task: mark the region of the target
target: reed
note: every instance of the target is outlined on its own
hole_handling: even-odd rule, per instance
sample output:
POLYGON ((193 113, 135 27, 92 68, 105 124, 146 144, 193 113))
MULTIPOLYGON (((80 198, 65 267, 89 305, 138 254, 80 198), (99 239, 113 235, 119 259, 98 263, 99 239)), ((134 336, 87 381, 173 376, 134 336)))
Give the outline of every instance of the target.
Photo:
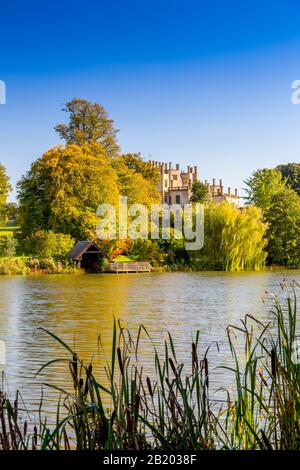
POLYGON ((42 373, 44 369, 59 360, 64 361, 69 371, 73 390, 67 390, 51 385, 60 392, 55 424, 49 425, 46 417, 40 410, 38 427, 33 426, 30 414, 24 421, 24 409, 21 405, 19 393, 13 404, 2 391, 0 397, 0 449, 53 449, 102 450, 125 449, 133 450, 150 449, 178 450, 225 449, 279 449, 300 450, 300 367, 295 348, 297 337, 297 285, 283 286, 286 300, 280 301, 274 296, 270 320, 264 324, 249 314, 239 325, 229 325, 226 330, 232 365, 226 367, 227 373, 231 373, 234 383, 233 392, 223 391, 226 398, 222 404, 210 398, 210 379, 213 373, 209 367, 209 349, 199 359, 200 333, 196 333, 191 345, 191 364, 182 364, 178 358, 175 345, 170 333, 165 341, 163 354, 153 345, 153 373, 150 378, 144 371, 138 359, 142 335, 152 340, 146 329, 141 326, 135 338, 115 320, 113 328, 111 356, 105 367, 106 381, 101 383, 95 376, 92 363, 84 364, 73 349, 49 331, 44 332, 66 349, 67 357, 48 362, 37 372, 42 373))

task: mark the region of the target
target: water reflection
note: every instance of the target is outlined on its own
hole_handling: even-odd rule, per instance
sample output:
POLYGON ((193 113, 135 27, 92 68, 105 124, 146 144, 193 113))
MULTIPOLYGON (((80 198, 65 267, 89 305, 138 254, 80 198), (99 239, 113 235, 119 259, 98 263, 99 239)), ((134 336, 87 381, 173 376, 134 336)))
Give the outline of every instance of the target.
MULTIPOLYGON (((283 273, 230 274, 222 273, 163 273, 119 275, 58 275, 15 277, 0 277, 0 339, 5 340, 7 348, 7 362, 5 369, 10 391, 21 389, 24 399, 33 408, 38 408, 41 383, 50 382, 65 387, 67 381, 64 366, 58 363, 47 369, 42 377, 33 378, 40 366, 49 360, 59 358, 63 353, 62 348, 39 328, 44 328, 51 331, 76 348, 87 362, 92 356, 94 365, 103 377, 103 357, 99 357, 97 350, 97 338, 100 333, 105 353, 109 356, 113 320, 114 316, 135 332, 141 324, 145 324, 156 345, 160 348, 167 331, 171 332, 177 344, 180 358, 186 362, 190 362, 190 350, 189 345, 192 333, 199 329, 201 333, 201 348, 203 352, 214 341, 218 341, 219 349, 213 347, 210 353, 210 369, 229 360, 225 341, 225 327, 229 324, 235 324, 249 312, 264 321, 269 315, 269 307, 261 302, 266 291, 277 292, 283 278, 300 280, 299 272, 283 273)), ((216 389, 221 385, 230 385, 231 379, 220 369, 215 369, 212 382, 216 389)), ((151 344, 146 340, 142 342, 141 358, 147 370, 151 363, 151 344)), ((48 390, 47 397, 49 410, 54 404, 56 395, 48 390)))

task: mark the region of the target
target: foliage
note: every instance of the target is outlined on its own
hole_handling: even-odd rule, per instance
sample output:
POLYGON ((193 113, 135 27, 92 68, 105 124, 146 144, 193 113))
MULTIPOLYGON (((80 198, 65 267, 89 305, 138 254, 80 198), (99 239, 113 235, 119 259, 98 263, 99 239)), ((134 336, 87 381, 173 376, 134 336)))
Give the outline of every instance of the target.
POLYGON ((17 240, 11 235, 7 237, 1 245, 1 256, 4 257, 14 257, 16 254, 17 240))
POLYGON ((122 196, 127 196, 128 200, 128 205, 137 204, 142 204, 149 207, 153 204, 158 204, 160 201, 160 196, 155 184, 150 180, 145 178, 139 173, 132 173, 128 171, 120 176, 120 189, 122 196))
POLYGON ((172 268, 176 267, 178 268, 186 266, 190 263, 190 256, 189 252, 185 248, 185 242, 184 238, 180 239, 175 238, 174 233, 174 228, 171 228, 170 233, 170 239, 159 239, 159 247, 166 255, 163 261, 172 267, 172 268))
POLYGON ((232 359, 230 365, 220 367, 232 376, 232 385, 229 390, 224 390, 224 400, 218 403, 210 394, 210 384, 216 380, 209 365, 210 356, 209 349, 200 357, 200 332, 194 332, 191 344, 191 365, 181 362, 174 340, 169 333, 161 348, 156 347, 145 327, 141 326, 136 337, 114 321, 111 356, 105 367, 106 380, 98 380, 92 363, 86 364, 80 359, 76 351, 51 332, 45 331, 65 352, 65 356, 51 360, 40 368, 39 374, 58 361, 64 363, 70 374, 72 390, 61 384, 47 384, 62 394, 57 403, 56 421, 50 426, 41 409, 38 414, 39 424, 28 422, 30 415, 24 424, 19 410, 24 406, 19 397, 12 403, 4 392, 0 390, 0 449, 29 449, 54 450, 74 448, 78 450, 163 450, 174 451, 226 449, 231 450, 300 450, 300 369, 295 347, 297 339, 297 299, 295 290, 286 285, 286 300, 281 303, 274 297, 271 321, 264 322, 247 315, 239 325, 228 325, 227 330, 227 345, 232 359), (145 374, 141 343, 148 339, 153 346, 153 372, 151 378, 145 374))
POLYGON ((66 103, 63 111, 69 113, 69 124, 60 124, 55 127, 56 132, 69 144, 83 145, 97 142, 101 143, 107 154, 113 157, 118 153, 119 149, 116 138, 117 130, 114 129, 113 124, 113 120, 109 119, 107 112, 99 103, 92 103, 86 100, 76 98, 66 103))
POLYGON ((160 180, 160 171, 156 168, 152 167, 150 163, 143 160, 140 153, 136 153, 132 154, 128 153, 126 154, 122 154, 118 162, 121 167, 122 163, 125 166, 134 173, 140 173, 144 178, 149 180, 153 182, 154 184, 158 184, 160 180))
POLYGON ((253 204, 261 208, 263 211, 267 211, 270 207, 271 201, 273 196, 283 191, 286 187, 286 182, 279 170, 273 169, 263 169, 253 172, 250 178, 244 182, 246 185, 245 191, 247 195, 245 199, 246 199, 246 204, 253 204))
POLYGON ((297 192, 298 195, 300 195, 300 164, 298 163, 288 163, 290 164, 285 164, 279 165, 275 168, 282 174, 283 179, 285 179, 287 183, 288 186, 292 189, 297 192))
POLYGON ((13 274, 18 275, 22 275, 30 273, 30 269, 27 265, 27 259, 23 257, 14 257, 12 258, 0 258, 0 275, 11 275, 13 274))
POLYGON ((113 205, 118 208, 120 194, 128 196, 128 204, 139 203, 149 206, 153 203, 159 202, 159 194, 156 188, 155 173, 148 175, 146 170, 149 166, 139 157, 133 157, 136 164, 136 169, 128 168, 123 158, 112 160, 101 144, 95 143, 88 145, 70 145, 53 148, 32 164, 31 169, 21 179, 18 184, 18 196, 20 204, 18 217, 21 225, 21 238, 24 239, 39 230, 50 231, 69 234, 76 239, 95 239, 98 220, 96 213, 98 206, 103 203, 113 205))
POLYGON ((39 230, 52 231, 58 233, 69 234, 76 239, 94 239, 98 218, 95 213, 100 203, 110 203, 118 205, 119 192, 117 175, 111 166, 110 160, 101 144, 83 145, 84 146, 70 145, 63 147, 57 147, 50 150, 32 164, 30 170, 21 179, 18 184, 18 196, 20 204, 19 215, 21 224, 22 238, 26 237, 39 230))
POLYGON ((300 261, 300 197, 291 189, 288 188, 283 191, 273 196, 269 210, 266 212, 265 217, 269 225, 267 234, 268 242, 268 257, 269 262, 290 267, 300 267, 300 261))
POLYGON ((120 192, 123 196, 127 196, 128 200, 128 204, 145 204, 148 208, 152 204, 160 202, 160 196, 157 188, 157 184, 159 180, 159 173, 157 169, 151 167, 149 163, 143 160, 140 154, 124 154, 114 162, 114 167, 116 170, 119 178, 120 192))
POLYGON ((121 256, 125 253, 128 253, 132 248, 133 244, 133 240, 129 239, 124 239, 126 240, 116 240, 114 245, 113 249, 110 250, 111 258, 115 260, 117 258, 121 256))
POLYGON ((62 260, 56 260, 52 258, 33 258, 22 256, 14 257, 0 258, 0 275, 21 275, 37 273, 50 274, 76 274, 81 272, 81 270, 77 268, 73 260, 66 259, 62 260))
POLYGON ((199 269, 216 269, 230 271, 257 270, 261 269, 264 265, 266 257, 265 249, 266 243, 265 236, 267 228, 267 224, 263 222, 261 209, 254 207, 248 207, 241 210, 226 201, 220 204, 210 203, 205 209, 204 237, 204 246, 200 251, 190 252, 192 264, 199 269))
POLYGON ((11 202, 7 204, 7 216, 8 222, 9 220, 11 224, 16 224, 18 215, 18 207, 16 203, 12 202, 11 202))
POLYGON ((127 263, 136 261, 136 258, 134 256, 126 255, 118 255, 117 257, 112 260, 115 262, 120 262, 127 263))
POLYGON ((48 258, 53 257, 65 257, 75 244, 75 240, 68 234, 56 233, 49 231, 48 232, 40 230, 27 237, 23 242, 22 246, 27 254, 37 256, 48 258))
POLYGON ((11 186, 9 182, 9 179, 6 173, 4 166, 0 163, 0 226, 4 224, 6 222, 8 213, 7 212, 7 199, 10 189, 11 191, 11 186))
POLYGON ((192 188, 192 192, 191 201, 196 203, 200 203, 204 204, 210 200, 210 195, 207 186, 203 183, 199 181, 197 181, 193 183, 192 188))
POLYGON ((130 255, 134 256, 138 261, 147 261, 153 265, 151 266, 159 266, 165 263, 167 255, 163 250, 157 240, 151 240, 139 239, 134 241, 133 247, 130 252, 130 255))

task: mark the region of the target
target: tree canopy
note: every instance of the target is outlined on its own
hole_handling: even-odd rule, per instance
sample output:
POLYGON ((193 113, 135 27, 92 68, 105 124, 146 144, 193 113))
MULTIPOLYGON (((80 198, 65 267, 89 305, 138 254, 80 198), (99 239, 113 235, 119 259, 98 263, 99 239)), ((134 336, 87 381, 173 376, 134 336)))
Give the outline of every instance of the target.
POLYGON ((159 174, 158 170, 151 167, 149 163, 143 160, 140 154, 125 154, 112 163, 119 177, 120 190, 121 194, 128 197, 128 204, 135 204, 137 203, 146 205, 149 208, 151 204, 160 202, 160 196, 156 186, 159 180, 159 174))
POLYGON ((276 170, 280 171, 283 177, 286 181, 288 186, 298 193, 299 196, 300 194, 300 164, 298 163, 291 163, 287 164, 277 165, 276 170))
POLYGON ((191 198, 192 202, 199 203, 203 203, 203 204, 209 201, 210 199, 210 195, 208 189, 205 184, 199 181, 197 181, 193 183, 192 188, 192 194, 191 198))
POLYGON ((98 142, 102 144, 104 148, 110 156, 114 156, 118 153, 120 149, 118 145, 116 136, 118 131, 114 127, 114 121, 108 117, 108 114, 104 107, 97 103, 93 103, 83 99, 74 98, 74 99, 66 103, 63 109, 65 112, 69 113, 69 124, 59 124, 54 128, 59 135, 68 144, 84 145, 98 142))
POLYGON ((270 263, 284 265, 290 267, 300 267, 300 197, 292 189, 288 188, 283 191, 274 195, 269 208, 265 215, 268 225, 267 237, 268 239, 268 259, 270 263))
POLYGON ((246 207, 241 210, 226 201, 219 204, 212 203, 207 205, 205 209, 205 213, 204 230, 205 240, 203 248, 198 252, 189 252, 194 264, 199 269, 216 269, 230 271, 259 270, 263 267, 266 259, 266 253, 265 249, 267 241, 265 237, 267 228, 267 224, 263 220, 261 210, 254 206, 246 207))
POLYGON ((282 175, 278 170, 274 169, 261 169, 252 173, 251 177, 247 180, 243 181, 246 185, 245 191, 247 195, 245 199, 246 199, 246 204, 253 204, 259 207, 264 211, 269 210, 273 196, 283 191, 286 186, 286 182, 282 175))
POLYGON ((145 163, 140 156, 135 156, 136 168, 129 168, 126 163, 127 159, 120 157, 116 159, 112 158, 100 143, 80 145, 70 144, 64 147, 59 146, 49 150, 40 158, 33 163, 26 175, 22 177, 18 184, 19 216, 22 229, 22 237, 27 237, 40 230, 69 234, 76 239, 94 239, 96 235, 96 229, 98 218, 96 214, 97 207, 102 203, 113 204, 117 209, 120 195, 128 196, 128 204, 141 203, 148 206, 153 203, 159 202, 159 194, 156 188, 156 181, 153 175, 147 173, 145 163))
POLYGON ((29 235, 39 230, 51 230, 56 233, 62 233, 69 234, 76 239, 82 238, 87 239, 94 238, 97 221, 96 211, 99 204, 106 203, 118 204, 119 190, 118 179, 105 150, 101 144, 95 144, 79 146, 71 144, 65 147, 56 147, 48 151, 40 158, 33 163, 26 175, 22 177, 18 184, 18 195, 20 206, 20 219, 23 237, 29 235))

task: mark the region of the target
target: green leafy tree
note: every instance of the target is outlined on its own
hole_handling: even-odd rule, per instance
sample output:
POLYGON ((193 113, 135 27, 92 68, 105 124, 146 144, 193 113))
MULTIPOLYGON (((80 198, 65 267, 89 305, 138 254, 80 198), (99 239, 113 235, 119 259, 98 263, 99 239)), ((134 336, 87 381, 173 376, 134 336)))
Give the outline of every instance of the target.
POLYGON ((32 164, 30 170, 21 179, 18 183, 19 215, 22 239, 40 230, 52 231, 58 233, 70 234, 74 239, 92 239, 96 237, 95 232, 98 220, 96 213, 98 205, 104 203, 110 203, 117 206, 119 198, 119 187, 117 174, 111 165, 111 160, 108 156, 106 151, 101 144, 96 143, 89 145, 78 146, 70 144, 65 147, 57 147, 50 150, 32 164))
POLYGON ((63 110, 69 113, 69 124, 59 124, 54 128, 61 138, 65 140, 67 144, 85 145, 95 142, 100 142, 110 156, 114 156, 118 153, 120 149, 118 145, 116 136, 117 130, 115 129, 113 120, 108 117, 108 114, 104 107, 97 103, 93 103, 83 99, 74 98, 74 99, 66 103, 63 110))
POLYGON ((282 174, 282 176, 286 181, 288 186, 298 193, 296 194, 300 195, 300 164, 298 163, 290 163, 288 164, 284 165, 279 165, 275 168, 282 174))
POLYGON ((272 169, 261 169, 253 172, 250 178, 244 182, 246 185, 245 191, 247 195, 245 199, 246 199, 246 204, 253 204, 259 207, 264 211, 267 211, 270 207, 273 196, 277 194, 282 192, 286 187, 286 181, 282 178, 282 174, 278 170, 272 169))
POLYGON ((150 262, 154 266, 158 266, 164 264, 166 260, 167 255, 160 246, 159 241, 154 240, 154 241, 147 239, 148 240, 143 239, 135 240, 133 247, 130 253, 137 259, 140 261, 146 261, 150 262))
POLYGON ((1 164, 0 165, 0 225, 2 225, 6 222, 7 218, 8 211, 7 208, 7 199, 10 189, 11 191, 11 186, 9 182, 9 179, 6 173, 5 167, 1 164))
POLYGON ((207 186, 203 183, 199 181, 197 181, 193 183, 192 188, 192 192, 191 201, 196 203, 200 203, 204 204, 210 200, 210 195, 207 186))
POLYGON ((198 252, 190 252, 192 263, 199 269, 216 269, 230 271, 259 270, 263 267, 266 259, 266 254, 265 250, 266 244, 266 236, 267 225, 262 219, 262 210, 254 206, 246 207, 241 210, 226 201, 220 204, 211 203, 207 205, 205 209, 204 236, 204 247, 198 252))
POLYGON ((300 267, 300 197, 292 189, 288 188, 272 197, 271 204, 265 215, 265 217, 269 225, 267 234, 268 240, 268 259, 270 263, 284 265, 290 267, 300 267))
POLYGON ((122 154, 118 162, 119 164, 123 164, 129 171, 130 169, 132 173, 137 173, 141 174, 144 178, 149 180, 155 184, 158 184, 160 180, 160 171, 156 168, 151 166, 149 162, 147 162, 142 158, 140 153, 134 153, 132 154, 128 153, 126 154, 122 154))
POLYGON ((40 230, 25 239, 23 243, 23 247, 28 255, 33 255, 39 257, 51 258, 52 257, 65 257, 75 244, 75 240, 69 235, 61 233, 55 233, 52 231, 48 231, 40 230))
POLYGON ((16 254, 17 240, 12 236, 8 236, 3 243, 1 251, 1 256, 6 257, 14 257, 16 254))
POLYGON ((113 163, 113 165, 117 172, 119 178, 120 192, 123 196, 128 196, 128 204, 134 204, 139 203, 150 207, 151 204, 160 202, 160 195, 157 186, 160 176, 158 170, 151 167, 149 163, 143 160, 140 154, 124 154, 113 163))

